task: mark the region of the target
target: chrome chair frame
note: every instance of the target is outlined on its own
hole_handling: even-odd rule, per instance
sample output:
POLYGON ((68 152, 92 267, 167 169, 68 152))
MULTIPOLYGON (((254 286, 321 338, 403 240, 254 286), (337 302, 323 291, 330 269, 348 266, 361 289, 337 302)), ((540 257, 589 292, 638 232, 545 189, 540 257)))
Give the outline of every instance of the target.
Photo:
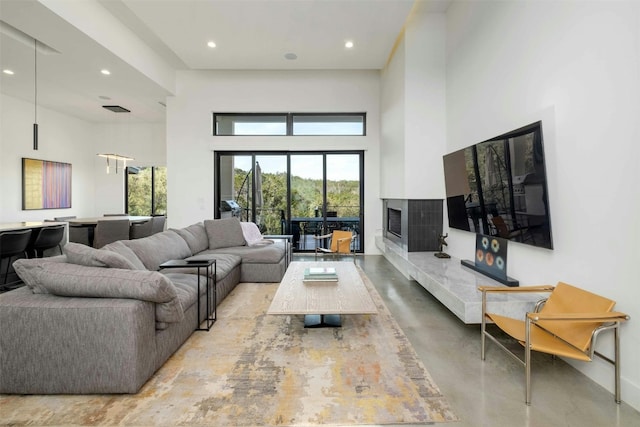
POLYGON ((318 246, 318 241, 325 241, 325 239, 330 239, 333 241, 335 232, 340 230, 335 230, 331 233, 318 236, 313 236, 314 240, 316 240, 315 255, 314 259, 317 260, 318 254, 340 256, 345 255, 349 255, 353 257, 353 262, 356 263, 356 252, 353 243, 358 235, 352 232, 349 237, 339 238, 336 239, 336 249, 334 250, 318 246), (343 250, 345 242, 348 246, 347 251, 343 250))
POLYGON ((504 345, 486 330, 487 319, 492 320, 487 312, 487 294, 503 292, 532 292, 537 293, 554 291, 554 286, 543 285, 512 288, 504 287, 478 287, 482 294, 481 345, 481 359, 485 361, 486 349, 486 338, 488 338, 504 351, 525 367, 525 401, 526 405, 531 405, 531 354, 532 348, 531 331, 533 327, 539 328, 587 357, 591 362, 595 355, 614 366, 615 386, 615 403, 621 403, 620 377, 620 337, 619 330, 621 322, 629 320, 629 316, 623 313, 613 311, 598 313, 540 313, 548 298, 542 299, 536 303, 533 312, 526 313, 525 320, 525 340, 519 343, 524 346, 524 360, 504 345), (540 321, 595 323, 603 323, 592 331, 588 349, 584 351, 558 336, 552 331, 540 325, 540 321), (595 350, 598 336, 602 333, 610 330, 614 330, 614 360, 595 350))

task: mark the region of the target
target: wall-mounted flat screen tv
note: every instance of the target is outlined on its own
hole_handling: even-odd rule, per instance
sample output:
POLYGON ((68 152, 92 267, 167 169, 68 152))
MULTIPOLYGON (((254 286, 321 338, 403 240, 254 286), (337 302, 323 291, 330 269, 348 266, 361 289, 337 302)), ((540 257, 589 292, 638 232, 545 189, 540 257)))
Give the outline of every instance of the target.
POLYGON ((443 156, 449 225, 452 228, 505 238, 514 241, 549 249, 553 249, 542 131, 542 122, 538 122, 443 156))

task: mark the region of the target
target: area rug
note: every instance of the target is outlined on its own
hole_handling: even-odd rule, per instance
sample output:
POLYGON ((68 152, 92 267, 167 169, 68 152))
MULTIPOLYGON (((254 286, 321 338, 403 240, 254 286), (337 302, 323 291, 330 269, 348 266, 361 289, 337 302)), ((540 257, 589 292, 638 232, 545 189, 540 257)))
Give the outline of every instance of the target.
POLYGON ((8 425, 24 424, 39 425, 111 425, 144 426, 194 425, 211 426, 278 426, 424 424, 457 420, 445 399, 418 358, 415 352, 368 279, 362 275, 380 312, 376 315, 343 316, 342 328, 304 329, 303 316, 265 315, 278 284, 242 283, 218 307, 218 320, 209 332, 196 332, 135 395, 63 396, 0 396, 0 423, 8 425))

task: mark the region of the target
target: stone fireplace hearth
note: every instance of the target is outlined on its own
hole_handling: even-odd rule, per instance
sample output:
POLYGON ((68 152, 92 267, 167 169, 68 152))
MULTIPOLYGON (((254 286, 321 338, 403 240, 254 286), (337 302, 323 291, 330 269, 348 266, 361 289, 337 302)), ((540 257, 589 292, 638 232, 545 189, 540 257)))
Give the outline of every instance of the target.
POLYGON ((443 199, 383 199, 383 236, 399 245, 408 252, 427 251, 439 251, 439 237, 442 233, 443 227, 443 199))

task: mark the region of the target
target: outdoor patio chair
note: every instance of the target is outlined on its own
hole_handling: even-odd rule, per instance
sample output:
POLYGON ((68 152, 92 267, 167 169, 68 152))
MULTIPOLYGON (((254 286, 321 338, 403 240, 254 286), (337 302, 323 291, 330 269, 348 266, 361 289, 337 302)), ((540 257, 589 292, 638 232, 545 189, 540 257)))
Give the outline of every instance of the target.
POLYGON ((318 254, 330 254, 335 256, 342 255, 352 255, 355 264, 355 252, 351 245, 355 236, 351 231, 335 230, 332 233, 318 236, 313 236, 316 242, 315 257, 317 259, 318 254), (328 241, 330 242, 327 248, 321 246, 322 243, 328 241))

